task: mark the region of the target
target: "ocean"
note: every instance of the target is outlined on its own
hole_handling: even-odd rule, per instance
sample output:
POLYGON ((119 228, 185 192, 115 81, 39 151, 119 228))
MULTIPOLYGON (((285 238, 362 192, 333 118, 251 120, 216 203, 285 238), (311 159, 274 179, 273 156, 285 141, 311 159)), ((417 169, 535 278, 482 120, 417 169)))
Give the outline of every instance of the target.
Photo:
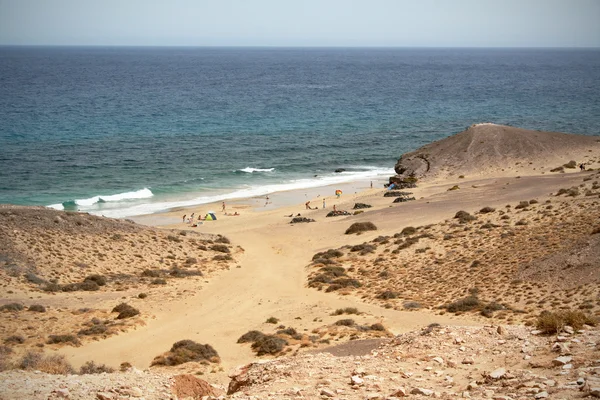
POLYGON ((353 181, 381 179, 393 174, 393 166, 402 153, 461 131, 473 123, 491 122, 533 129, 600 135, 600 49, 270 48, 32 47, 0 47, 0 203, 51 206, 58 209, 77 210, 119 218, 152 213, 176 207, 244 197, 263 196, 277 191, 316 187, 353 181))

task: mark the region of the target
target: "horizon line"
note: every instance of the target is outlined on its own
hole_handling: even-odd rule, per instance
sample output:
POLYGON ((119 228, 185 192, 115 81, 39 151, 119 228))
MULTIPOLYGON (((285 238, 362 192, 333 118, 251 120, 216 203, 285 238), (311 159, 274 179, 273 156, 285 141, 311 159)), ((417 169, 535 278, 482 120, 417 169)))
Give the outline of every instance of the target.
POLYGON ((133 44, 4 44, 0 43, 0 47, 81 47, 114 48, 118 47, 125 48, 275 48, 286 49, 293 48, 354 49, 366 49, 370 48, 375 49, 566 49, 600 49, 600 46, 414 46, 406 45, 402 46, 398 45, 366 45, 362 46, 344 45, 173 45, 133 44))

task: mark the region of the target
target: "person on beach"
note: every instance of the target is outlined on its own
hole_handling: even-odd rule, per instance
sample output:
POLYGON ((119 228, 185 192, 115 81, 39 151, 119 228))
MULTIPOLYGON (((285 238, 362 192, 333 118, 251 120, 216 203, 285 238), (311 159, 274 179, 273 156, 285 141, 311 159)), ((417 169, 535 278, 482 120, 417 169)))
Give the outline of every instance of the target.
POLYGON ((269 203, 269 197, 267 194, 266 199, 266 201, 264 206, 266 207, 269 203))
POLYGON ((194 221, 194 217, 195 213, 192 213, 190 217, 190 221, 193 222, 194 221))
POLYGON ((585 166, 582 162, 579 166, 581 171, 585 171, 585 166))
POLYGON ((222 203, 222 212, 225 213, 226 211, 226 205, 224 201, 222 203))
POLYGON ((370 184, 370 188, 373 189, 373 183, 371 180, 370 184))
POLYGON ((333 212, 336 213, 337 211, 335 203, 333 206, 333 212))
POLYGON ((326 207, 326 202, 325 198, 323 198, 322 203, 322 208, 325 209, 326 207))
POLYGON ((307 209, 311 209, 310 204, 310 200, 305 203, 305 208, 307 209))
POLYGON ((186 219, 186 216, 188 215, 184 214, 182 218, 182 222, 185 223, 186 219))

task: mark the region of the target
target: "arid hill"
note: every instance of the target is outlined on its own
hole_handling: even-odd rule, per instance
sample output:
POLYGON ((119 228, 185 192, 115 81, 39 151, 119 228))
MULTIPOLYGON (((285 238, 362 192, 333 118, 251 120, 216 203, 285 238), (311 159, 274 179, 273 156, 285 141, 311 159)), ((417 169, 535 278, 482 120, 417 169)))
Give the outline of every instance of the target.
POLYGON ((126 220, 118 220, 81 213, 58 211, 41 207, 28 207, 0 205, 0 338, 6 343, 16 344, 19 352, 50 344, 52 348, 65 345, 77 346, 89 340, 99 340, 141 324, 152 315, 152 309, 166 300, 181 295, 181 287, 188 281, 196 281, 198 286, 219 271, 236 265, 233 255, 242 250, 231 245, 228 239, 219 235, 203 234, 190 231, 164 230, 146 227, 126 220), (114 308, 122 303, 130 307, 114 308))
POLYGON ((600 146, 600 137, 552 132, 535 131, 488 123, 472 125, 464 131, 441 140, 426 145, 414 151, 402 155, 395 166, 396 173, 404 177, 413 175, 418 178, 444 178, 450 176, 457 177, 461 175, 472 177, 485 174, 503 172, 518 173, 520 168, 532 165, 540 171, 549 171, 563 166, 564 159, 576 161, 569 167, 574 168, 580 163, 586 163, 588 159, 575 159, 578 154, 595 152, 596 156, 600 146))

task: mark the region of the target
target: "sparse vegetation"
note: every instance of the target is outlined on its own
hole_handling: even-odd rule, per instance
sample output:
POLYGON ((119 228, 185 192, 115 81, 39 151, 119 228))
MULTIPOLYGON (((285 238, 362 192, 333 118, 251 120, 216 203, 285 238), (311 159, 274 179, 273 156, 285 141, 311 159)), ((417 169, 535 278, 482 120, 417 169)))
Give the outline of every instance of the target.
POLYGON ((157 357, 153 360, 151 365, 155 365, 174 366, 189 362, 207 362, 216 363, 220 362, 218 354, 214 348, 208 344, 200 344, 191 340, 182 340, 173 344, 173 345, 169 352, 163 355, 157 357))
POLYGON ((270 317, 264 322, 272 324, 277 324, 279 321, 280 320, 274 317, 270 317))
POLYGON ((544 333, 549 334, 560 333, 565 326, 571 326, 573 329, 578 330, 582 328, 584 324, 595 326, 598 321, 590 316, 580 311, 564 310, 552 312, 545 311, 540 314, 536 321, 536 327, 544 333))
POLYGON ((93 361, 88 361, 80 367, 79 375, 90 374, 113 373, 115 369, 104 364, 97 364, 93 361))
POLYGON ((42 305, 37 304, 29 306, 28 311, 37 312, 43 313, 46 312, 46 308, 42 305))
POLYGON ((10 311, 12 312, 21 311, 25 308, 24 307, 22 304, 18 303, 10 303, 8 304, 7 304, 0 306, 0 311, 10 311))
POLYGON ((120 303, 119 305, 115 306, 112 310, 113 314, 115 312, 119 313, 117 317, 117 319, 124 319, 132 317, 140 314, 139 310, 131 306, 126 303, 120 303))
POLYGON ((50 344, 60 344, 64 343, 69 344, 74 346, 78 346, 82 344, 81 343, 78 338, 74 335, 68 334, 63 334, 61 335, 50 335, 49 334, 47 343, 50 344))
POLYGON ((338 316, 336 315, 351 314, 360 314, 360 313, 357 308, 351 307, 347 307, 342 309, 343 308, 338 309, 330 315, 338 316))
POLYGON ((375 230, 377 230, 377 227, 371 222, 356 222, 351 225, 345 232, 345 234, 359 234, 363 232, 375 230))
POLYGON ((273 335, 266 335, 253 342, 252 348, 259 357, 266 354, 277 354, 281 352, 288 343, 286 340, 273 335))
POLYGON ((49 355, 47 356, 40 352, 28 351, 15 365, 18 369, 34 371, 35 370, 51 374, 63 374, 61 375, 73 374, 75 371, 63 355, 55 354, 49 355))

